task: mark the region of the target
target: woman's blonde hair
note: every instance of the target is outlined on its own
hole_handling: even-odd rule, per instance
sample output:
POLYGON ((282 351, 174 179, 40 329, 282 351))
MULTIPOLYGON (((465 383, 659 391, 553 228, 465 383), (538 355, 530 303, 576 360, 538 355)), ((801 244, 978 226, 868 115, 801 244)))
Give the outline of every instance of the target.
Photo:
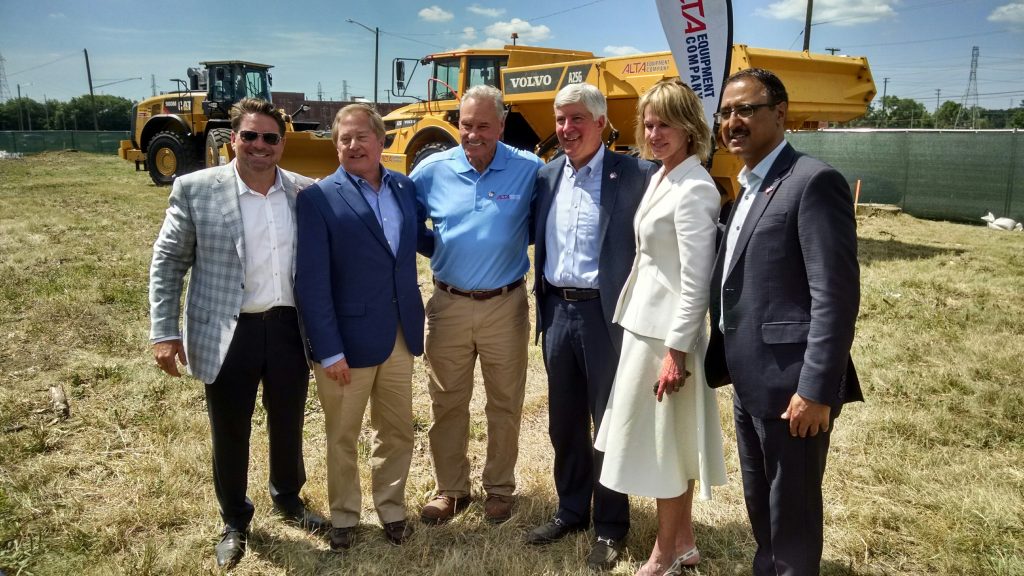
POLYGON ((711 131, 704 118, 704 112, 701 102, 692 89, 677 78, 669 78, 658 82, 647 91, 638 101, 635 131, 635 138, 643 157, 648 159, 653 157, 645 137, 644 114, 648 108, 664 122, 668 125, 686 132, 690 138, 687 148, 688 155, 695 155, 704 163, 710 155, 712 142, 711 131))

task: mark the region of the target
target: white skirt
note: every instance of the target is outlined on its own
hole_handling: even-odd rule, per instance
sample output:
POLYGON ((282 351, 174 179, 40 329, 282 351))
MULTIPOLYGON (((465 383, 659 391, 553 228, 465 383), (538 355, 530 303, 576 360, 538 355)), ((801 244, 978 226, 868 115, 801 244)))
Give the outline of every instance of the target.
POLYGON ((708 387, 704 373, 706 342, 703 337, 699 352, 687 354, 686 368, 691 373, 682 389, 670 395, 666 394, 660 404, 653 393, 667 349, 662 340, 644 337, 626 330, 623 338, 622 351, 611 394, 595 444, 596 449, 605 452, 600 483, 618 492, 656 498, 674 498, 686 492, 690 480, 698 480, 697 495, 703 500, 711 499, 711 486, 725 485, 726 477, 720 419, 715 390, 708 387))

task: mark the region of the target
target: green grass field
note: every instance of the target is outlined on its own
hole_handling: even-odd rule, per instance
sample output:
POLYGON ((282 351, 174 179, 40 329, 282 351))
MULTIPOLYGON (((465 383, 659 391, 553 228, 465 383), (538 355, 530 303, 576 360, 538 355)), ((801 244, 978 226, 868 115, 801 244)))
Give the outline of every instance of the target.
MULTIPOLYGON (((215 572, 212 551, 220 530, 209 465, 209 441, 202 387, 196 380, 167 378, 154 366, 148 344, 147 266, 169 192, 118 158, 65 151, 0 162, 0 571, 9 575, 203 574, 215 572), (50 405, 49 387, 62 384, 70 401, 71 418, 57 420, 50 405)), ((1024 575, 1024 311, 1024 234, 896 216, 859 218, 863 297, 854 354, 868 402, 849 406, 836 424, 825 483, 826 525, 823 573, 831 575, 1024 575)), ((257 507, 248 553, 235 574, 582 574, 591 536, 583 534, 543 549, 522 544, 524 531, 548 518, 555 508, 547 425, 544 373, 538 347, 532 347, 518 472, 520 500, 512 521, 498 527, 485 523, 479 502, 449 525, 433 528, 420 526, 409 544, 399 548, 386 544, 369 501, 364 474, 364 515, 356 546, 346 555, 331 554, 324 540, 283 525, 272 515, 266 488, 266 450, 262 411, 256 414, 249 492, 257 507)), ((753 547, 743 504, 731 422, 731 391, 720 394, 731 482, 694 509, 703 561, 696 574, 748 574, 753 547)), ((418 439, 406 496, 412 516, 433 490, 426 436, 430 415, 423 368, 418 362, 413 384, 418 439)), ((314 392, 310 391, 306 428, 307 496, 312 507, 327 513, 323 416, 314 392)), ((612 573, 632 574, 649 553, 656 529, 653 501, 636 498, 627 557, 612 573)), ((475 396, 470 449, 477 487, 486 439, 480 392, 475 396)), ((430 290, 426 262, 420 262, 424 291, 430 290)))

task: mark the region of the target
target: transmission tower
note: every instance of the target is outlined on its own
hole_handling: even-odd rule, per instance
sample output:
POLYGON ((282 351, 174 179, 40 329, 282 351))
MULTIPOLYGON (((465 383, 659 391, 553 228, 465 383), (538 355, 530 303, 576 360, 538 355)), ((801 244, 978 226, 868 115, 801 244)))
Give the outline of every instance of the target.
POLYGON ((0 102, 5 102, 11 99, 11 96, 5 70, 5 60, 0 53, 0 102))
POLYGON ((977 126, 978 110, 977 71, 978 60, 979 56, 979 47, 975 46, 972 49, 972 57, 969 81, 967 89, 964 95, 954 123, 954 130, 957 126, 960 118, 969 103, 972 103, 972 111, 971 128, 975 130, 977 126))
POLYGON ((157 94, 157 87, 155 79, 155 74, 151 74, 151 96, 155 97, 157 94))

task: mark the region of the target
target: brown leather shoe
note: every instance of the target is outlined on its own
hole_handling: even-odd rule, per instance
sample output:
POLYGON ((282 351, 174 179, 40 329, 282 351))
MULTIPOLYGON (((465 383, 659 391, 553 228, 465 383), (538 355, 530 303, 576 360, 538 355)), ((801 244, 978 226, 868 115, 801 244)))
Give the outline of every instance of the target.
POLYGON ((350 548, 352 545, 354 537, 354 527, 333 527, 329 532, 329 544, 331 552, 341 552, 350 548))
POLYGON ((498 524, 503 523, 511 518, 515 498, 512 496, 493 494, 489 494, 486 499, 484 506, 484 514, 487 521, 493 524, 498 524))
POLYGON ((414 530, 412 525, 408 524, 406 520, 401 520, 383 524, 383 530, 386 538, 392 545, 401 545, 412 535, 414 530))
POLYGON ((444 523, 468 507, 471 502, 471 496, 465 496, 460 498, 444 495, 437 495, 421 509, 421 521, 427 524, 435 525, 444 523))

